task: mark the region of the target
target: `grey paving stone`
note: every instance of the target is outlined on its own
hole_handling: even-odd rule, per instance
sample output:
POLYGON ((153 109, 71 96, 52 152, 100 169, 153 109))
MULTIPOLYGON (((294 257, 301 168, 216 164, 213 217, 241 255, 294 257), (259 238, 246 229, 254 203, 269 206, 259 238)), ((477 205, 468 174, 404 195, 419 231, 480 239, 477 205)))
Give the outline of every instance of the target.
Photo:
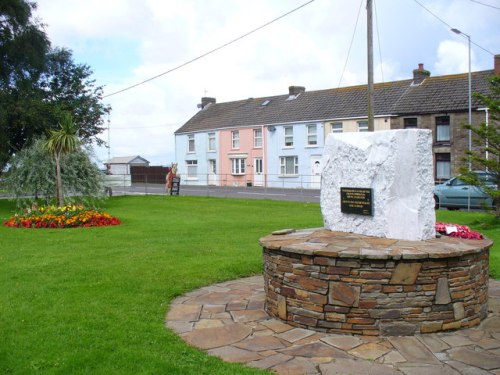
POLYGON ((422 342, 430 351, 435 352, 440 352, 446 350, 450 348, 450 346, 439 338, 438 336, 434 335, 418 335, 420 336, 416 336, 418 340, 422 342))
POLYGON ((396 375, 403 373, 389 366, 378 364, 369 361, 350 359, 340 358, 331 363, 319 365, 320 369, 322 375, 396 375))
POLYGON ((252 330, 247 326, 243 324, 228 324, 221 327, 208 328, 195 330, 191 332, 187 333, 182 336, 188 343, 202 349, 210 349, 229 345, 240 341, 251 334, 252 330))
POLYGON ((315 331, 303 329, 301 328, 296 328, 294 329, 293 329, 277 335, 277 337, 278 337, 287 341, 293 343, 300 340, 312 335, 315 334, 315 331))
POLYGON ((420 342, 417 338, 413 337, 392 337, 388 339, 397 351, 407 359, 408 362, 422 363, 427 364, 440 364, 440 362, 426 346, 420 342))
POLYGON ((445 365, 427 365, 422 367, 406 367, 400 366, 399 369, 406 375, 462 375, 458 371, 449 366, 445 365))
POLYGON ((455 361, 447 361, 446 363, 450 366, 457 370, 460 374, 465 375, 491 375, 491 372, 476 367, 472 367, 461 362, 455 361))
POLYGON ((306 357, 310 358, 315 357, 331 357, 336 359, 339 358, 350 358, 352 357, 343 351, 321 342, 317 342, 319 343, 314 343, 305 345, 293 346, 289 348, 284 350, 280 350, 280 352, 288 355, 306 357))
POLYGON ((340 335, 335 334, 331 334, 321 339, 322 341, 339 349, 344 350, 349 350, 354 348, 366 342, 360 338, 356 336, 340 335))
POLYGON ((253 367, 264 369, 268 369, 268 368, 276 366, 280 364, 288 361, 292 359, 293 357, 288 355, 280 354, 282 353, 278 353, 276 354, 257 361, 254 361, 247 363, 248 366, 253 367))
POLYGON ((283 349, 287 346, 279 339, 275 337, 271 336, 251 336, 233 345, 239 348, 257 352, 260 351, 270 350, 283 349))
POLYGON ((466 348, 455 348, 448 351, 448 352, 451 359, 467 364, 471 366, 478 367, 487 370, 491 370, 500 368, 500 356, 492 354, 488 352, 480 352, 476 351, 466 348))
POLYGON ((286 362, 281 363, 278 365, 271 368, 271 370, 275 371, 280 374, 295 375, 315 375, 320 374, 316 366, 310 361, 303 358, 294 358, 286 362))
POLYGON ((238 362, 242 363, 246 362, 259 360, 262 359, 262 356, 255 352, 242 349, 232 346, 225 346, 223 347, 209 350, 208 353, 218 357, 225 361, 230 362, 238 362))

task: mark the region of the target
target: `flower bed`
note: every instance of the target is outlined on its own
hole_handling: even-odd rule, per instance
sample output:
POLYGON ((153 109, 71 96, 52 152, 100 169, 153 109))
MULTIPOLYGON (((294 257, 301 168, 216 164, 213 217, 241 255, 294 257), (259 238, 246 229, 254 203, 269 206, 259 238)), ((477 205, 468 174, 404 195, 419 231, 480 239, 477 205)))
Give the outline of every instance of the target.
POLYGON ((16 214, 4 223, 4 226, 26 228, 61 228, 84 227, 102 226, 117 225, 122 224, 120 220, 104 212, 94 209, 89 209, 79 205, 68 205, 63 207, 57 207, 53 206, 41 207, 34 206, 25 210, 22 214, 16 214))

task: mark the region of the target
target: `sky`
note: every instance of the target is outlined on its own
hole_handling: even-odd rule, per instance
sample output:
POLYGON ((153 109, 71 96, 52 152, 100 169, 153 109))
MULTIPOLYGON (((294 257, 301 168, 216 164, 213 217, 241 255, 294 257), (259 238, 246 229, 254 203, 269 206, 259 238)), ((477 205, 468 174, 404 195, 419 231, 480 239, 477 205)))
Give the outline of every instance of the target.
MULTIPOLYGON (((367 83, 367 24, 366 0, 162 0, 36 0, 38 7, 35 14, 44 24, 52 45, 72 49, 75 62, 90 65, 97 85, 105 87, 103 103, 112 106, 108 130, 100 135, 111 147, 96 148, 97 160, 105 163, 109 157, 139 155, 156 165, 169 165, 175 161, 175 131, 196 114, 202 96, 215 97, 218 103, 245 99, 287 94, 290 85, 305 86, 308 91, 363 84, 367 83), (149 82, 117 94, 113 93, 168 71, 242 36, 302 5, 300 9, 217 51, 149 82)), ((493 69, 493 54, 500 54, 500 0, 373 0, 373 26, 374 82, 385 82, 410 78, 420 62, 434 76, 468 72, 468 39, 449 30, 455 28, 470 36, 472 71, 493 69)))

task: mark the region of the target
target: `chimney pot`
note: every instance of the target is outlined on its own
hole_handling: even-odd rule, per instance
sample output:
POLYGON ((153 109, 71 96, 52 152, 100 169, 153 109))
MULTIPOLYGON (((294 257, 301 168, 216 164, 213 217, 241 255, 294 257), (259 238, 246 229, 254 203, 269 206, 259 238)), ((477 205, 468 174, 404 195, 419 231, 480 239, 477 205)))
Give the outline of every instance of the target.
POLYGON ((419 63, 418 65, 418 69, 414 69, 413 72, 413 83, 414 85, 418 85, 422 83, 426 78, 430 76, 430 72, 424 69, 424 65, 423 63, 419 63))
POLYGON ((289 86, 289 95, 292 96, 296 96, 300 94, 301 93, 305 92, 305 87, 301 86, 289 86))
POLYGON ((494 56, 494 74, 498 76, 500 76, 500 54, 498 54, 494 56))
POLYGON ((216 102, 216 98, 206 97, 202 97, 201 100, 201 109, 203 109, 210 104, 215 104, 216 102))

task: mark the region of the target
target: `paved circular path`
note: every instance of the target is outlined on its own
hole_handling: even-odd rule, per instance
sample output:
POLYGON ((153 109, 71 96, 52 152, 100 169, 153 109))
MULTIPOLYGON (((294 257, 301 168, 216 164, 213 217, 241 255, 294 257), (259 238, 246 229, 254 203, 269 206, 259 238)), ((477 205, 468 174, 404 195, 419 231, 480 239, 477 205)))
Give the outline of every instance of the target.
POLYGON ((419 374, 432 375, 449 375, 460 374, 475 375, 500 374, 500 281, 490 280, 489 289, 489 316, 478 327, 452 332, 400 337, 355 336, 321 333, 291 326, 269 316, 264 310, 265 295, 262 275, 238 280, 230 281, 198 289, 174 300, 166 318, 166 325, 180 335, 186 342, 226 361, 243 363, 247 366, 271 370, 280 374, 363 375, 419 374))

